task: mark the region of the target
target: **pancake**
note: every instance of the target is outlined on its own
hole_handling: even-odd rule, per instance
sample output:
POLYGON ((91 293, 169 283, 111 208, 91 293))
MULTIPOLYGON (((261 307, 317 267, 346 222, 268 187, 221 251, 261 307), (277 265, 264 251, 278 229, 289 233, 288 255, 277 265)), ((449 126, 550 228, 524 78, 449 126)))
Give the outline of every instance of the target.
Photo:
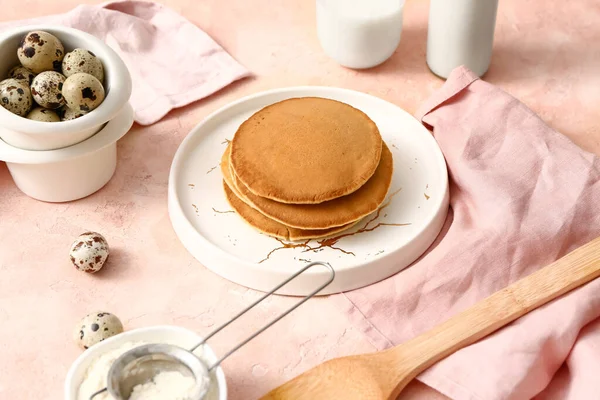
POLYGON ((234 186, 230 172, 228 155, 230 148, 228 146, 222 159, 221 166, 221 170, 223 174, 223 185, 226 197, 231 206, 247 223, 265 234, 286 240, 295 241, 320 238, 332 235, 343 231, 355 225, 358 221, 345 225, 328 229, 316 230, 305 230, 286 226, 265 216, 244 202, 234 186))
MULTIPOLYGON (((232 176, 233 185, 242 200, 266 216, 287 226, 303 229, 324 229, 347 224, 360 219, 377 210, 384 201, 390 186, 393 172, 393 156, 387 145, 383 142, 383 150, 380 164, 372 178, 368 180, 366 184, 351 194, 329 201, 317 204, 289 204, 281 203, 254 195, 239 180, 236 176, 232 176)), ((227 149, 221 161, 222 166, 227 165, 228 161, 227 149)), ((231 167, 228 172, 231 173, 231 167)))
POLYGON ((287 99, 263 108, 241 124, 231 143, 231 165, 237 178, 254 195, 283 203, 304 204, 316 204, 350 194, 364 185, 375 172, 379 164, 382 150, 382 139, 376 124, 364 113, 344 103, 328 99, 313 97, 287 99))
POLYGON ((343 231, 354 225, 354 223, 339 227, 320 230, 305 230, 289 227, 270 219, 248 205, 238 198, 232 189, 228 185, 224 178, 223 185, 226 197, 230 205, 243 220, 256 229, 268 235, 276 237, 284 240, 295 241, 320 238, 329 236, 343 231))

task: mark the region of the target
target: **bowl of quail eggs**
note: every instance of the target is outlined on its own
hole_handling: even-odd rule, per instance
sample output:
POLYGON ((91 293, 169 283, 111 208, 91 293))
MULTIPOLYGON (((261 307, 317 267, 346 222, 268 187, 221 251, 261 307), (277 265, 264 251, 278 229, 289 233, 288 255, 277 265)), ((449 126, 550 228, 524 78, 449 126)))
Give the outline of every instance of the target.
POLYGON ((118 55, 101 40, 87 33, 71 28, 56 26, 42 27, 26 27, 11 30, 0 35, 0 138, 8 145, 27 150, 52 150, 74 145, 92 137, 127 106, 132 90, 131 78, 127 68, 118 55))

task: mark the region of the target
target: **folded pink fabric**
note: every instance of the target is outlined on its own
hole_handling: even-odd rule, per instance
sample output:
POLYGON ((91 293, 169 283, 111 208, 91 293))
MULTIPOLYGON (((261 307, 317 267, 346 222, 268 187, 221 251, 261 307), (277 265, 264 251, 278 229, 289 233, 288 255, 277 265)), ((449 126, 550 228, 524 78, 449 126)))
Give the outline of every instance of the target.
MULTIPOLYGON (((430 251, 404 272, 377 284, 336 297, 356 326, 360 327, 375 346, 381 349, 414 337, 496 291, 546 265, 579 246, 600 235, 600 159, 584 151, 549 127, 524 105, 498 88, 479 79, 467 68, 458 68, 418 113, 418 118, 431 128, 447 160, 451 182, 450 191, 452 212, 440 237, 430 251)), ((489 337, 454 354, 423 373, 418 379, 453 399, 460 400, 554 399, 569 400, 600 399, 597 383, 600 370, 600 278, 529 314, 489 337)))
POLYGON ((203 31, 181 16, 160 4, 144 1, 113 1, 97 6, 80 5, 68 13, 26 20, 9 22, 0 24, 0 31, 11 27, 35 24, 57 24, 71 27, 85 31, 103 40, 117 52, 128 66, 133 79, 133 88, 131 103, 135 111, 135 120, 144 126, 158 121, 172 109, 183 106, 212 94, 236 80, 248 76, 249 72, 203 31))

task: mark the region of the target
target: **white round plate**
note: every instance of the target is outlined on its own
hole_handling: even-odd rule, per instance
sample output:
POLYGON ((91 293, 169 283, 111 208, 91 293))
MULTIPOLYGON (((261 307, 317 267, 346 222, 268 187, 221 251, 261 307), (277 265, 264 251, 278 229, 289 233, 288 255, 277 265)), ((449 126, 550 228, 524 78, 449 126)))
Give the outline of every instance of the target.
MULTIPOLYGON (((268 291, 310 261, 327 261, 336 269, 335 281, 320 294, 326 294, 351 290, 377 282, 402 270, 424 253, 441 231, 448 209, 448 182, 446 164, 441 151, 429 131, 409 114, 391 103, 364 93, 332 87, 291 87, 264 92, 243 98, 216 111, 192 130, 181 144, 174 158, 170 172, 168 193, 169 213, 175 232, 188 251, 206 267, 230 281, 261 291, 268 291), (258 110, 270 104, 290 98, 308 96, 328 98, 344 102, 365 112, 377 125, 394 158, 394 173, 386 207, 367 217, 354 228, 331 239, 289 244, 259 233, 232 211, 224 196, 219 162, 224 150, 240 124, 258 110)), ((322 267, 313 267, 281 289, 278 293, 292 295, 306 295, 328 278, 328 271, 322 267)))

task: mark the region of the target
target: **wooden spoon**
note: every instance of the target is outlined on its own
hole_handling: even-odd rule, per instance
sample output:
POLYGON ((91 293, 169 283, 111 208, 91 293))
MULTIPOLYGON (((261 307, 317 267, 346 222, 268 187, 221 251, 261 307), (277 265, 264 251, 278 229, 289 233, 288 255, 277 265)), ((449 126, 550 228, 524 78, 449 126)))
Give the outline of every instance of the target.
POLYGON ((600 238, 596 238, 551 264, 499 291, 423 334, 398 346, 380 352, 339 358, 328 361, 306 372, 268 393, 262 400, 327 400, 332 399, 355 400, 395 400, 406 385, 421 372, 454 352, 479 340, 536 308, 600 276, 600 238))

